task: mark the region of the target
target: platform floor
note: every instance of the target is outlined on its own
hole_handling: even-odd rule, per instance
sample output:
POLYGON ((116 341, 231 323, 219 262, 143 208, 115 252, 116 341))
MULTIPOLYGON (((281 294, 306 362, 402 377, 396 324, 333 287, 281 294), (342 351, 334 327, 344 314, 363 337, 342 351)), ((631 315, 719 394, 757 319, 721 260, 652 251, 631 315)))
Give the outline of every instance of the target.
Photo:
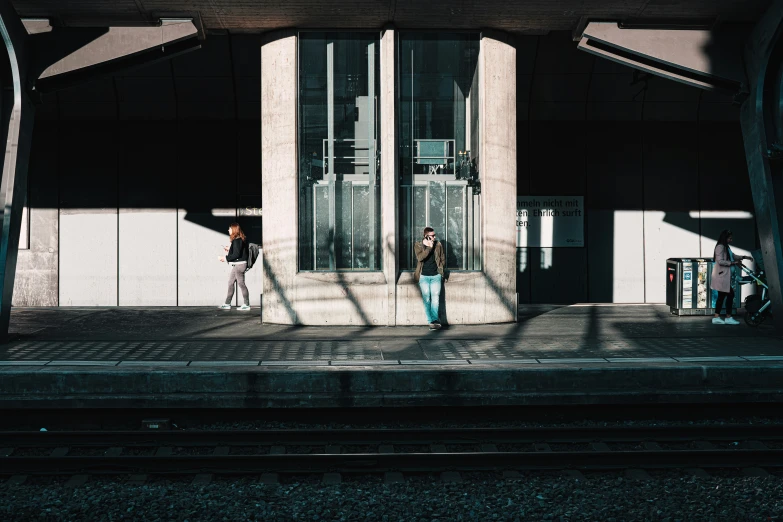
POLYGON ((257 308, 249 312, 209 308, 14 308, 11 319, 11 342, 0 346, 0 365, 129 365, 138 364, 171 366, 236 365, 276 365, 409 364, 544 363, 677 362, 720 360, 739 362, 753 360, 783 360, 783 339, 777 335, 771 320, 757 328, 711 324, 709 317, 672 316, 664 305, 593 305, 547 306, 521 306, 518 323, 474 326, 455 325, 436 332, 424 327, 292 327, 261 324, 257 308))
POLYGON ((258 312, 221 311, 214 308, 165 308, 13 309, 11 342, 0 346, 0 409, 108 408, 292 408, 601 404, 767 402, 783 402, 783 340, 769 323, 760 327, 712 325, 709 317, 674 317, 665 306, 524 306, 517 324, 455 326, 435 332, 423 327, 289 327, 261 324, 258 312))

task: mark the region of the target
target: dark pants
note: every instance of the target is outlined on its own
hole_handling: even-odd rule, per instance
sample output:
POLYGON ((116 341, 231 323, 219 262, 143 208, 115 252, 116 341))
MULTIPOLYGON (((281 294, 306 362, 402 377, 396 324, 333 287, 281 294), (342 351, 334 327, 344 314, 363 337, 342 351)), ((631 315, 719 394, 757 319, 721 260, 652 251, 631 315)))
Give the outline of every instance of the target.
POLYGON ((730 317, 734 302, 735 295, 732 287, 729 293, 719 291, 716 300, 716 307, 714 313, 719 315, 723 305, 726 298, 726 315, 730 317))

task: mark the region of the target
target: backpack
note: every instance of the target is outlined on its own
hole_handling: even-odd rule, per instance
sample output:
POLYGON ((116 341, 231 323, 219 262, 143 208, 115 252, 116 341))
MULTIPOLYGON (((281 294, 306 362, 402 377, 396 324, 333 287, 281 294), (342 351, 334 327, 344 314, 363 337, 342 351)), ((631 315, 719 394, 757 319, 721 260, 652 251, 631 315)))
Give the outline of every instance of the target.
POLYGON ((250 269, 255 265, 256 261, 260 254, 261 250, 261 246, 253 243, 248 243, 248 255, 247 266, 246 270, 250 269))

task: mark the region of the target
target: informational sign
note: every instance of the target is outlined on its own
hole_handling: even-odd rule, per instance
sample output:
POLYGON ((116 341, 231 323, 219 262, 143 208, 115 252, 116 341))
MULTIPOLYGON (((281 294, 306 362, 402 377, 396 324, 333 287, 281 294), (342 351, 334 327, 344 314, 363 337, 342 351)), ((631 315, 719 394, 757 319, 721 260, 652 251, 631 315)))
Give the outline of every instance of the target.
POLYGON ((256 207, 246 206, 246 207, 238 209, 240 216, 262 216, 262 207, 256 207))
POLYGON ((584 198, 580 196, 518 196, 516 215, 517 247, 584 247, 584 198))

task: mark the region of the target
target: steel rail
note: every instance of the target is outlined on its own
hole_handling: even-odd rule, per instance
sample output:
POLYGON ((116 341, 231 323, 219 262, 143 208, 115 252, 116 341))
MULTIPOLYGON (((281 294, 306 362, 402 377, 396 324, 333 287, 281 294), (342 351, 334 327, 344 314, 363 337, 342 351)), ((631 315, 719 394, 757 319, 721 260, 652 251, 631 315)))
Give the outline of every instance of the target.
POLYGON ((605 427, 487 428, 336 429, 332 430, 315 429, 293 429, 221 431, 176 430, 170 431, 141 430, 135 431, 50 431, 44 432, 6 431, 0 432, 0 447, 85 446, 200 446, 365 444, 400 444, 505 442, 516 443, 536 443, 641 442, 645 441, 670 442, 701 440, 721 441, 762 440, 783 440, 783 425, 749 425, 691 426, 676 426, 630 427, 626 426, 605 427))
POLYGON ((289 473, 320 473, 324 472, 369 473, 390 471, 411 472, 428 472, 440 470, 471 471, 512 469, 517 470, 553 470, 568 469, 591 470, 614 470, 628 468, 667 469, 678 468, 783 467, 783 450, 737 450, 586 451, 570 452, 480 452, 458 453, 335 454, 229 455, 159 456, 140 456, 6 457, 0 458, 0 470, 5 474, 79 473, 102 474, 134 473, 177 474, 200 473, 235 474, 256 474, 266 472, 289 473))

